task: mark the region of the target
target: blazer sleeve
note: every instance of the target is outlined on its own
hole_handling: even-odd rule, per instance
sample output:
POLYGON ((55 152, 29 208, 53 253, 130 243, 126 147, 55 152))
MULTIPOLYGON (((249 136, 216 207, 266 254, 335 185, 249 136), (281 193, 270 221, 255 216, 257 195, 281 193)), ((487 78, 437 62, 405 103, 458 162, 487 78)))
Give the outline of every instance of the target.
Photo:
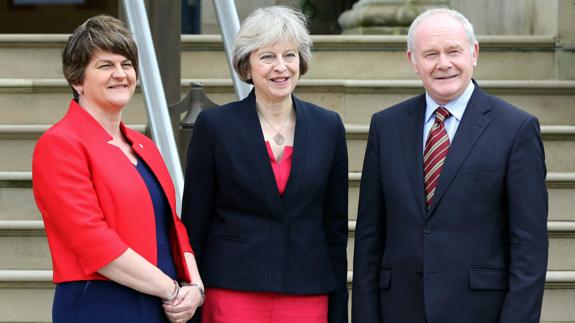
POLYGON ((182 213, 181 218, 183 223, 186 227, 192 248, 195 252, 198 262, 201 262, 203 247, 211 219, 215 206, 216 175, 214 162, 213 139, 211 134, 211 130, 206 118, 205 113, 200 113, 196 121, 188 152, 186 169, 184 193, 182 203, 182 213))
POLYGON ((329 323, 343 323, 348 321, 348 299, 347 276, 347 255, 346 251, 347 247, 348 231, 348 161, 345 129, 340 117, 336 113, 337 121, 336 151, 330 171, 327 184, 327 189, 324 201, 324 227, 328 243, 332 265, 334 269, 338 286, 336 291, 329 295, 328 313, 329 323))
POLYGON ((520 323, 538 323, 540 317, 547 265, 548 251, 547 219, 548 211, 548 198, 545 181, 546 175, 546 169, 543 145, 540 136, 540 128, 537 119, 530 117, 521 125, 516 135, 508 163, 506 182, 509 220, 510 246, 509 287, 501 313, 500 322, 505 323, 513 322, 520 323))
POLYGON ((174 219, 175 219, 175 227, 177 231, 178 243, 183 253, 187 252, 191 253, 195 255, 195 252, 194 252, 192 247, 191 247, 189 239, 185 225, 184 225, 177 215, 174 219))
POLYGON ((377 128, 376 115, 374 115, 371 121, 361 178, 359 203, 355 237, 353 270, 352 307, 352 322, 373 323, 381 323, 379 292, 380 266, 384 249, 386 230, 385 209, 383 191, 381 186, 379 141, 377 128))
POLYGON ((35 148, 32 167, 34 196, 44 219, 47 235, 53 234, 59 236, 67 242, 67 246, 76 256, 85 274, 92 274, 121 255, 128 247, 114 230, 110 229, 100 208, 98 198, 94 188, 87 159, 82 147, 77 141, 60 135, 50 134, 41 138, 35 148))

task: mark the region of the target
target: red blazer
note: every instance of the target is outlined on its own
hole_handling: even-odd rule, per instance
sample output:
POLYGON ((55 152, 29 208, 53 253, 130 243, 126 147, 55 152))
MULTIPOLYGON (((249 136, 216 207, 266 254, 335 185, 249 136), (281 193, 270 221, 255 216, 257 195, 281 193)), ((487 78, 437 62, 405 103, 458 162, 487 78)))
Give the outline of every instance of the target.
MULTIPOLYGON (((153 264, 157 263, 155 216, 151 199, 145 183, 134 166, 118 147, 106 143, 113 138, 95 120, 73 100, 65 117, 52 127, 39 139, 34 152, 32 166, 33 189, 36 202, 42 214, 53 263, 53 279, 55 283, 79 280, 107 280, 96 271, 121 255, 129 247, 153 264)), ((148 137, 126 127, 122 122, 121 130, 131 144, 136 154, 149 165, 163 188, 172 210, 173 227, 169 236, 180 281, 190 281, 190 276, 185 263, 184 252, 192 252, 185 228, 177 216, 175 210, 175 191, 170 176, 161 156, 155 145, 148 137)))

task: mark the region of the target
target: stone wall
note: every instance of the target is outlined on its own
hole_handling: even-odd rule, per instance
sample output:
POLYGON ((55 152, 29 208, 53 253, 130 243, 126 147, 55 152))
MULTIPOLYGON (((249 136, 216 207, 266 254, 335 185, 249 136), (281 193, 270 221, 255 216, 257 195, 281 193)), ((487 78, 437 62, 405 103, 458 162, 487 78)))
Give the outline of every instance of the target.
MULTIPOLYGON (((243 0, 239 1, 235 1, 240 21, 242 21, 256 8, 275 5, 283 5, 298 6, 298 0, 243 0)), ((219 34, 219 29, 216 15, 212 0, 202 0, 201 7, 202 5, 202 34, 219 34)))
POLYGON ((472 0, 451 0, 451 7, 461 12, 469 19, 476 29, 476 33, 482 35, 556 35, 557 27, 558 0, 484 0, 480 1, 472 0))
MULTIPOLYGON (((558 28, 558 21, 557 17, 560 0, 449 0, 452 8, 460 11, 469 18, 476 28, 477 34, 484 35, 556 35, 558 28)), ((298 7, 298 0, 235 0, 241 21, 252 11, 258 7, 282 4, 298 7)), ((202 0, 202 34, 218 34, 219 30, 215 13, 211 0, 202 0)))

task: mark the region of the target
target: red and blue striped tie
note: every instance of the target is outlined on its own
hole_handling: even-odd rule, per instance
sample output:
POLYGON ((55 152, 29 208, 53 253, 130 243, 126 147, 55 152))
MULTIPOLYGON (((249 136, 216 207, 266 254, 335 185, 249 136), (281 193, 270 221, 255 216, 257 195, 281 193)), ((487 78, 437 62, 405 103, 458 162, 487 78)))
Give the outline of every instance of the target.
POLYGON ((447 133, 445 129, 444 122, 450 115, 449 111, 443 107, 440 107, 435 110, 435 121, 429 133, 424 150, 424 171, 425 197, 427 209, 431 206, 432 201, 442 168, 450 145, 450 141, 447 133))

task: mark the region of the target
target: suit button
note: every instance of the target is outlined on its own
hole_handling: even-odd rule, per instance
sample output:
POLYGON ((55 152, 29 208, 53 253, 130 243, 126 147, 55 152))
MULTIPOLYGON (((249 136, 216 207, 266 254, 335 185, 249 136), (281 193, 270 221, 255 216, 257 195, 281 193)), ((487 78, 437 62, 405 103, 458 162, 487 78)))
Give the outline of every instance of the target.
POLYGON ((430 226, 425 226, 424 229, 424 233, 426 234, 430 234, 432 231, 430 226))
POLYGON ((423 277, 423 271, 420 269, 416 270, 417 277, 418 275, 420 278, 423 277))

